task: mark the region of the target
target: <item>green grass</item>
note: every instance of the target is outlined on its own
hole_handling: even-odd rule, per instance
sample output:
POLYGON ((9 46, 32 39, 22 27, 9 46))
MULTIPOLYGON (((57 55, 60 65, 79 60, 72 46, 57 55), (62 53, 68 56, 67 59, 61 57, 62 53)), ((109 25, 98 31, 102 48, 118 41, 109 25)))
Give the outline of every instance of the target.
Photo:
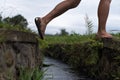
POLYGON ((75 34, 77 35, 73 35, 61 36, 45 36, 45 39, 46 43, 53 44, 59 43, 60 44, 74 44, 88 41, 92 40, 96 37, 94 37, 95 35, 94 34, 90 36, 88 35, 79 35, 75 34))
POLYGON ((42 69, 36 68, 29 70, 31 69, 27 69, 21 68, 20 71, 19 80, 42 80, 44 75, 44 71, 40 70, 42 69))
MULTIPOLYGON (((44 40, 40 40, 39 38, 40 42, 41 45, 41 43, 44 44, 74 44, 87 42, 93 40, 95 40, 95 35, 97 34, 85 35, 74 34, 72 35, 60 36, 56 35, 58 36, 55 35, 51 36, 50 35, 46 35, 44 40)), ((114 38, 120 39, 120 33, 116 33, 118 34, 112 34, 114 38)))

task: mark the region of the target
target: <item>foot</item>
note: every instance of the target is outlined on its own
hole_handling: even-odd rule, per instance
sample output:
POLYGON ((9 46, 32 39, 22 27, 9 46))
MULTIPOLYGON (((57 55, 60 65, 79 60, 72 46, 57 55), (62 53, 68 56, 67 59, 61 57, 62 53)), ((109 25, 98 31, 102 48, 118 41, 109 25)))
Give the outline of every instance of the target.
POLYGON ((112 35, 106 32, 102 33, 97 33, 96 37, 99 38, 112 38, 112 35))
POLYGON ((41 19, 43 18, 37 17, 35 19, 35 23, 37 27, 38 31, 39 34, 41 39, 44 39, 44 35, 46 26, 43 20, 41 19))

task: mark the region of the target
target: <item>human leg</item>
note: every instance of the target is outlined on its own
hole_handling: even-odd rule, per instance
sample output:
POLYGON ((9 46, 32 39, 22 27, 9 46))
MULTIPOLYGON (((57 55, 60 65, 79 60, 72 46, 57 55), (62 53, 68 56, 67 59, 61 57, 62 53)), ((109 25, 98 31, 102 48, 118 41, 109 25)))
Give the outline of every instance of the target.
POLYGON ((99 6, 98 9, 98 29, 97 36, 101 38, 112 38, 112 34, 111 36, 110 34, 106 32, 106 24, 109 12, 111 0, 100 0, 99 6))
POLYGON ((47 24, 53 19, 67 11, 67 10, 77 7, 77 6, 80 2, 82 0, 65 0, 63 1, 56 6, 52 11, 43 17, 41 18, 37 18, 38 21, 39 19, 40 25, 41 26, 39 26, 41 30, 43 33, 44 34, 46 27, 47 24))

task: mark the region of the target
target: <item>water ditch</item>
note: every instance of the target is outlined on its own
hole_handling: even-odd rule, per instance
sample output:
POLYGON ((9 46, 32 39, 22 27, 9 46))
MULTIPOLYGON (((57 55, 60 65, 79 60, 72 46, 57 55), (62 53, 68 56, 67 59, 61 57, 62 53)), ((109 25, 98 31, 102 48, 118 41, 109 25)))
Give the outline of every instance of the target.
POLYGON ((58 60, 53 59, 49 57, 45 57, 44 62, 45 65, 50 65, 46 67, 43 67, 43 69, 45 72, 43 80, 93 80, 89 78, 88 78, 85 76, 77 74, 73 69, 72 71, 72 68, 68 65, 58 60))

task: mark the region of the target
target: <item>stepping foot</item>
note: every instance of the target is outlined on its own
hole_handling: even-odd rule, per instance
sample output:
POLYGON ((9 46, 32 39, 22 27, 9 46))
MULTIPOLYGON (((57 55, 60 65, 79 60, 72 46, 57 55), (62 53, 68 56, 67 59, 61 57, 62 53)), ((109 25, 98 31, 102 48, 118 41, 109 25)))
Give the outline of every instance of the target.
POLYGON ((44 35, 43 37, 44 33, 41 29, 42 25, 41 20, 41 18, 37 17, 35 19, 35 23, 40 37, 43 41, 44 37, 44 35))
POLYGON ((96 38, 95 36, 96 40, 103 39, 112 39, 113 37, 113 36, 107 33, 107 35, 104 35, 96 34, 96 38))

